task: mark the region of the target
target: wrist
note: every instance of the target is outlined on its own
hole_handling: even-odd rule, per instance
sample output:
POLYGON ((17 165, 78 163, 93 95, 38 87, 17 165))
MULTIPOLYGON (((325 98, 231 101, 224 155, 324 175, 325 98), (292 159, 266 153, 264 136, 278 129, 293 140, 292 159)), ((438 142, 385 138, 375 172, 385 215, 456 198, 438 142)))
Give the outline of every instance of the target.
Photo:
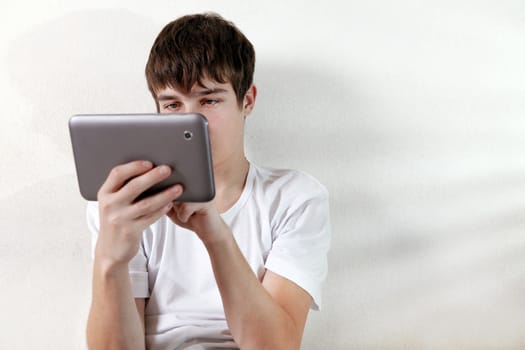
POLYGON ((117 261, 95 254, 94 265, 94 272, 102 276, 107 277, 111 277, 120 276, 124 274, 127 275, 129 274, 128 267, 128 262, 117 261))
POLYGON ((209 251, 214 249, 217 247, 222 247, 227 244, 235 240, 233 236, 233 233, 228 225, 221 219, 220 222, 217 226, 216 230, 211 234, 206 236, 206 240, 202 240, 205 246, 209 251))

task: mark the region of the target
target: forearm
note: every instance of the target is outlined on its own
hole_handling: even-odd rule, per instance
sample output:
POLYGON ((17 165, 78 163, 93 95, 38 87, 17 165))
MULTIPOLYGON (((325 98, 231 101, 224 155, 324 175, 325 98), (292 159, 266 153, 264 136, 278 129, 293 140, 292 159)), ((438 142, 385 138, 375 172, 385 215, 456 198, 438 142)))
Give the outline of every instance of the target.
POLYGON ((88 319, 87 332, 88 348, 93 349, 145 349, 144 332, 142 322, 139 316, 133 296, 127 266, 113 266, 95 258, 93 273, 93 288, 92 303, 88 319))
POLYGON ((302 331, 298 331, 290 316, 279 306, 257 278, 246 261, 236 243, 231 233, 226 240, 206 244, 216 279, 221 295, 228 324, 235 340, 242 350, 255 349, 299 349, 302 331))

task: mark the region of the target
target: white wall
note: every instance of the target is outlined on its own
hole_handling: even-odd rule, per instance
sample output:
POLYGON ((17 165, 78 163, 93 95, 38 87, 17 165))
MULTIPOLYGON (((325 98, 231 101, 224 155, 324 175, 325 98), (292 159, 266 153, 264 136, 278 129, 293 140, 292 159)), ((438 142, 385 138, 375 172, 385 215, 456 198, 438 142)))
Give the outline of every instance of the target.
POLYGON ((254 43, 258 56, 256 79, 260 91, 257 106, 247 125, 249 158, 263 165, 296 167, 317 176, 330 189, 334 232, 323 312, 310 314, 303 349, 516 349, 525 347, 525 103, 525 6, 523 1, 310 1, 186 1, 52 1, 22 0, 0 5, 0 174, 0 289, 0 349, 84 349, 84 330, 90 295, 90 241, 84 218, 84 204, 78 193, 67 128, 68 117, 74 113, 154 111, 143 77, 143 67, 152 41, 164 24, 182 14, 213 10, 234 21, 254 43))

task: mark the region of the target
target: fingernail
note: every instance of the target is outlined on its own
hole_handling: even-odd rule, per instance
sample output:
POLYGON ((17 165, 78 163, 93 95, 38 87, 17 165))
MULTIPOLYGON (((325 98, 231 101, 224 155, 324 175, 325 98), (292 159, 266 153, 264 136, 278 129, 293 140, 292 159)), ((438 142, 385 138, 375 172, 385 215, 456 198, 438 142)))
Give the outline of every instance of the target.
POLYGON ((169 172, 169 168, 167 166, 164 166, 160 167, 160 173, 163 174, 167 174, 169 172))
POLYGON ((175 194, 177 194, 181 192, 181 186, 179 185, 174 185, 176 186, 172 187, 171 191, 175 194))
POLYGON ((142 164, 145 168, 150 168, 152 166, 151 162, 147 161, 143 161, 142 164))

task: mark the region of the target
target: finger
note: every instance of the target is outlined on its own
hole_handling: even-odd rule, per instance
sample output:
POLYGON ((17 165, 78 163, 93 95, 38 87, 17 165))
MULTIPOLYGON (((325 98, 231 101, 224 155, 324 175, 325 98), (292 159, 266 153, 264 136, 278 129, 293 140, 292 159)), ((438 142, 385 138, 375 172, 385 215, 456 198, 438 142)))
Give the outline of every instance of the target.
POLYGON ((132 218, 138 218, 149 215, 156 212, 175 200, 183 193, 183 189, 181 185, 177 184, 168 188, 161 192, 136 202, 129 208, 129 212, 127 215, 132 218))
POLYGON ((172 207, 170 211, 166 214, 170 219, 178 225, 181 226, 182 222, 180 220, 178 216, 178 212, 180 207, 182 204, 183 203, 174 202, 172 207))
POLYGON ((148 214, 143 216, 135 222, 142 227, 147 227, 151 225, 164 215, 168 213, 172 208, 173 206, 173 202, 169 202, 169 203, 157 210, 148 214))
POLYGON ((150 188, 154 185, 166 179, 171 175, 172 171, 170 167, 166 165, 161 165, 141 175, 134 178, 124 185, 120 190, 118 194, 118 198, 123 201, 132 202, 140 195, 145 191, 150 188))
POLYGON ((113 193, 117 191, 131 178, 145 173, 149 171, 153 166, 151 162, 147 161, 134 161, 132 162, 116 166, 111 171, 103 184, 99 190, 99 194, 106 194, 113 193))
POLYGON ((183 223, 187 223, 190 217, 194 214, 194 210, 192 206, 186 203, 179 203, 174 207, 175 215, 176 215, 178 220, 183 223))

